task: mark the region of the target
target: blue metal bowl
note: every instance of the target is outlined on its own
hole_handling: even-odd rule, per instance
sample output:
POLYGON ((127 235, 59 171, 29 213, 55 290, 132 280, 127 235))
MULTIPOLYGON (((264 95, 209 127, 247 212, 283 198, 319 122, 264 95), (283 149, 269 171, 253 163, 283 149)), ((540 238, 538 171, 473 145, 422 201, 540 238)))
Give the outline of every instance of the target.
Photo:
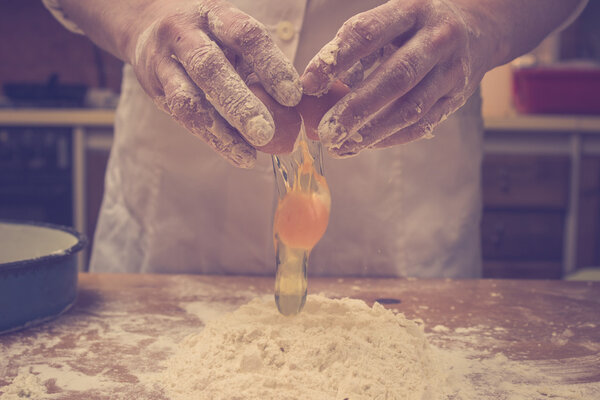
POLYGON ((83 235, 69 228, 56 225, 26 222, 0 221, 0 334, 21 329, 35 325, 56 317, 68 309, 76 299, 78 274, 77 261, 77 253, 86 246, 87 240, 83 235))

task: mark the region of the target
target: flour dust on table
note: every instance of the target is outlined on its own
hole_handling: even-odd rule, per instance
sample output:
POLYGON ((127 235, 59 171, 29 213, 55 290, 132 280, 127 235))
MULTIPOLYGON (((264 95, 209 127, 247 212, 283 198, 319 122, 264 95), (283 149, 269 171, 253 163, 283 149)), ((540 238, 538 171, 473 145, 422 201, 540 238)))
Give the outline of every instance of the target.
MULTIPOLYGON (((600 397, 600 382, 572 384, 561 379, 561 365, 544 362, 511 360, 502 354, 483 350, 479 339, 494 340, 489 333, 500 328, 479 327, 451 330, 441 325, 434 326, 432 334, 425 335, 422 321, 406 319, 404 315, 385 308, 376 302, 371 308, 364 301, 346 298, 333 299, 311 294, 302 313, 294 317, 285 317, 278 313, 271 297, 258 298, 230 313, 210 321, 202 331, 183 340, 158 379, 168 398, 175 400, 195 398, 222 400, 316 399, 321 400, 479 400, 483 399, 496 400, 587 400, 600 397)), ((590 367, 599 360, 593 358, 581 361, 590 367)))
POLYGON ((256 299, 220 319, 210 321, 200 333, 187 337, 169 363, 162 380, 169 396, 174 399, 204 398, 209 399, 341 399, 448 399, 454 392, 448 374, 442 369, 428 343, 421 325, 377 304, 370 308, 365 302, 348 298, 337 300, 311 294, 308 298, 304 311, 293 318, 279 315, 271 297, 256 299))
MULTIPOLYGON (((600 357, 596 342, 583 342, 592 350, 581 354, 570 352, 572 358, 541 357, 514 351, 504 354, 498 350, 518 342, 513 331, 500 326, 476 323, 466 326, 432 324, 425 335, 423 321, 411 320, 378 304, 370 307, 361 300, 327 298, 323 296, 309 296, 304 311, 295 317, 283 317, 277 310, 272 296, 257 298, 235 310, 236 304, 213 300, 211 285, 202 288, 177 286, 179 306, 157 312, 155 307, 126 298, 89 313, 78 312, 77 308, 53 323, 31 329, 27 335, 4 336, 0 346, 0 400, 41 399, 48 400, 105 399, 176 400, 182 399, 231 400, 283 399, 347 400, 583 400, 600 399, 599 365, 600 357)), ((557 326, 550 339, 555 348, 567 346, 583 332, 572 325, 557 326)), ((257 294, 250 291, 241 296, 247 302, 257 294)), ((588 329, 597 329, 593 322, 579 321, 588 329)))

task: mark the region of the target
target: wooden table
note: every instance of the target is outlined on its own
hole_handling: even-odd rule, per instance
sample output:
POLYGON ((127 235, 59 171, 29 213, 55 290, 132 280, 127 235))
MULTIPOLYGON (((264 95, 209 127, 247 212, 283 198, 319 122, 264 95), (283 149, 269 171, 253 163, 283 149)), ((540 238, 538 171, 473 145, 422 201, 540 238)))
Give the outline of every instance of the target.
MULTIPOLYGON (((0 396, 15 388, 15 377, 41 388, 53 399, 105 399, 114 398, 165 399, 161 390, 151 384, 153 374, 161 371, 161 363, 172 355, 179 341, 187 335, 200 331, 205 322, 239 306, 255 296, 272 294, 273 278, 172 275, 126 275, 80 274, 78 299, 71 309, 54 321, 22 331, 0 336, 0 396)), ((447 280, 322 278, 309 280, 309 291, 333 297, 350 297, 362 299, 371 304, 378 299, 386 306, 400 311, 410 318, 423 320, 430 342, 443 348, 459 341, 476 351, 503 354, 511 360, 550 362, 558 365, 565 383, 596 385, 600 395, 600 283, 551 281, 447 280)))

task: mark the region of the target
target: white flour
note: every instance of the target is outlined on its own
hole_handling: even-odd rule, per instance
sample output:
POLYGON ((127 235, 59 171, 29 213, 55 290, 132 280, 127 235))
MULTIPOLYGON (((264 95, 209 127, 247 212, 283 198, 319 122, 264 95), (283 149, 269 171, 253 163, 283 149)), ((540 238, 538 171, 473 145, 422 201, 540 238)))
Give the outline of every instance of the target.
POLYGON ((371 309, 363 301, 350 299, 334 300, 315 295, 308 298, 304 312, 292 318, 281 316, 274 307, 272 297, 257 299, 220 319, 210 322, 201 333, 187 337, 180 346, 179 351, 170 361, 163 381, 172 399, 204 398, 209 399, 354 399, 425 399, 442 398, 441 386, 444 375, 438 369, 421 326, 377 304, 371 309))
MULTIPOLYGON (((227 399, 239 400, 278 399, 358 400, 369 399, 477 400, 481 399, 524 400, 554 399, 567 400, 587 400, 600 397, 600 386, 597 382, 586 384, 564 382, 559 364, 537 361, 512 361, 502 354, 477 350, 481 345, 480 339, 492 343, 492 332, 499 333, 505 331, 483 326, 451 329, 441 325, 433 327, 434 336, 426 337, 421 324, 376 304, 371 309, 363 301, 350 299, 334 300, 321 296, 309 296, 305 309, 300 315, 291 318, 278 315, 271 296, 256 299, 221 318, 212 320, 200 333, 188 336, 171 359, 159 380, 172 400, 198 398, 214 400, 227 399), (429 345, 431 338, 441 347, 429 345)), ((593 356, 586 359, 572 359, 571 365, 583 364, 579 375, 582 382, 593 370, 599 359, 593 356)))
POLYGON ((35 375, 26 373, 20 373, 12 382, 8 387, 4 388, 4 393, 0 395, 1 400, 42 399, 46 392, 46 388, 35 375))
MULTIPOLYGON (((257 299, 227 315, 236 306, 192 296, 198 287, 187 289, 177 286, 178 294, 187 300, 180 302, 181 315, 166 309, 164 314, 157 314, 155 308, 141 309, 133 302, 118 302, 83 319, 74 314, 64 314, 62 322, 37 331, 34 344, 27 335, 6 346, 0 346, 0 400, 36 399, 61 400, 77 398, 161 400, 196 399, 210 400, 303 399, 328 400, 398 399, 459 400, 582 400, 600 399, 599 367, 600 348, 596 342, 583 343, 591 350, 578 357, 546 360, 512 359, 494 349, 507 349, 516 337, 505 328, 480 324, 453 328, 433 324, 429 334, 424 334, 421 322, 411 321, 378 305, 371 308, 359 300, 330 300, 321 296, 309 296, 305 312, 289 319, 278 314, 272 296, 257 299), (122 311, 134 308, 136 313, 122 311)), ((578 339, 578 329, 562 327, 545 339, 556 346, 567 345, 578 339)), ((256 292, 236 292, 244 299, 252 299, 256 292)), ((596 324, 583 322, 579 325, 593 330, 596 324)), ((210 294, 210 286, 200 290, 210 294)))

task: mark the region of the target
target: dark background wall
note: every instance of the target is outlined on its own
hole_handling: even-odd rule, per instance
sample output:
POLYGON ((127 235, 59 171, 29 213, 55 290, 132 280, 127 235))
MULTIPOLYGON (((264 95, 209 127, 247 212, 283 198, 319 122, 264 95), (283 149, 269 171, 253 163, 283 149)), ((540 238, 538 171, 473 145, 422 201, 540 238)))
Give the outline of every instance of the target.
POLYGON ((0 5, 0 85, 11 82, 24 82, 35 83, 44 82, 54 73, 58 75, 60 82, 85 84, 90 87, 107 87, 119 92, 122 63, 111 55, 99 49, 83 36, 72 33, 64 28, 46 9, 40 0, 1 0, 0 5))

